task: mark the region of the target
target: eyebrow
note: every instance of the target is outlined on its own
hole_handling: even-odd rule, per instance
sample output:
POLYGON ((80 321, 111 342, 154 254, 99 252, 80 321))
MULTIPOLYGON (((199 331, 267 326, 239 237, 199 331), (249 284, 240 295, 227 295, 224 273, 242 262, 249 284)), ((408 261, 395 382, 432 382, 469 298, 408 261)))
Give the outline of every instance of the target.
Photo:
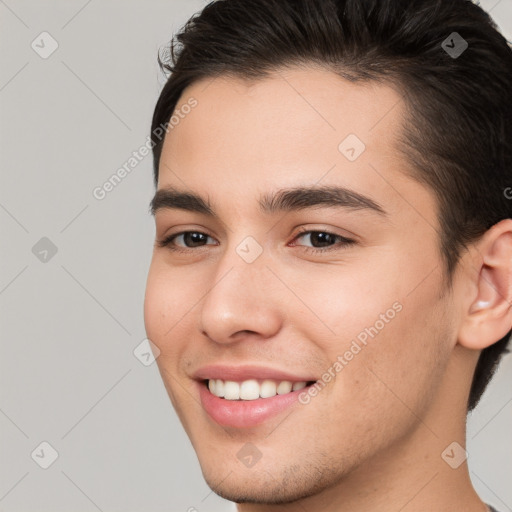
MULTIPOLYGON (((327 207, 354 210, 366 210, 380 215, 384 217, 388 215, 382 206, 371 198, 349 189, 339 186, 323 186, 321 187, 299 187, 284 189, 262 195, 259 200, 260 212, 268 214, 297 211, 305 209, 327 207)), ((176 209, 203 214, 213 218, 218 216, 209 201, 194 193, 182 191, 171 187, 158 189, 151 201, 149 211, 154 216, 157 211, 165 209, 176 209)))

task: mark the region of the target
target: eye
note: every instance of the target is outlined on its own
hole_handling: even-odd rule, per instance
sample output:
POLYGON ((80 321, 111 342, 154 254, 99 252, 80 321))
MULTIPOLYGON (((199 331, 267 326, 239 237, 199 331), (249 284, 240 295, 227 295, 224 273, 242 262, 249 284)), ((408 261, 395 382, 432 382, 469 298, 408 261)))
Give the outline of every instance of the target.
POLYGON ((213 240, 213 238, 201 232, 195 231, 186 231, 174 234, 173 234, 156 243, 160 247, 167 247, 171 250, 176 251, 187 251, 195 248, 204 246, 203 242, 206 242, 209 238, 213 240), (175 241, 181 239, 184 246, 176 245, 175 241))
POLYGON ((354 240, 345 237, 328 231, 318 230, 307 230, 303 229, 300 233, 294 240, 297 240, 301 238, 309 237, 312 246, 304 246, 306 252, 319 253, 334 250, 339 250, 356 243, 354 240), (316 247, 318 245, 321 247, 316 247))

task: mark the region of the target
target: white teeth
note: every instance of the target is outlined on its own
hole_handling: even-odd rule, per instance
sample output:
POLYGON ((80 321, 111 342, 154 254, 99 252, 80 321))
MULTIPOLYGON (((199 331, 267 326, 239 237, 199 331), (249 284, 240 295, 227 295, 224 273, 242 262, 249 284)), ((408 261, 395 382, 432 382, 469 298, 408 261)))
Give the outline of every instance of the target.
POLYGON ((240 385, 236 382, 230 381, 226 381, 224 384, 224 398, 230 400, 236 400, 240 399, 240 385))
POLYGON ((292 383, 289 381, 282 381, 277 387, 277 394, 279 394, 280 395, 289 393, 292 389, 292 383))
POLYGON ((307 383, 305 382, 295 382, 293 385, 292 390, 294 391, 302 389, 302 388, 306 387, 307 383))
POLYGON ((209 381, 208 385, 210 392, 216 396, 221 397, 225 396, 224 395, 224 382, 220 380, 216 380, 218 381, 212 379, 212 380, 209 381))
POLYGON ((277 381, 269 380, 263 380, 260 384, 256 379, 252 379, 241 382, 229 381, 224 381, 220 379, 210 379, 208 382, 208 387, 211 393, 215 396, 229 400, 254 400, 260 398, 268 398, 289 393, 289 392, 299 390, 307 386, 306 382, 277 381))
POLYGON ((270 380, 264 380, 260 388, 260 397, 263 398, 267 398, 275 396, 277 393, 277 386, 275 382, 270 380))
POLYGON ((244 400, 253 400, 259 398, 260 386, 256 380, 248 380, 243 382, 240 386, 240 398, 244 400))
POLYGON ((218 397, 224 397, 224 383, 222 380, 218 379, 216 380, 215 381, 215 387, 214 394, 218 397))

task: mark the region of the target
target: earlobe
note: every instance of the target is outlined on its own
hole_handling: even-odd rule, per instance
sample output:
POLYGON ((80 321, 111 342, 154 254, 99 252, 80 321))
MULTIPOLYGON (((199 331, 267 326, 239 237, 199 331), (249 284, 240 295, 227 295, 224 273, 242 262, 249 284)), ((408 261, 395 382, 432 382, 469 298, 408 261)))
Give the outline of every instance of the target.
POLYGON ((489 229, 475 247, 479 263, 474 274, 472 287, 478 290, 467 311, 460 327, 458 340, 459 344, 469 349, 482 350, 503 338, 512 328, 512 219, 505 219, 489 229))

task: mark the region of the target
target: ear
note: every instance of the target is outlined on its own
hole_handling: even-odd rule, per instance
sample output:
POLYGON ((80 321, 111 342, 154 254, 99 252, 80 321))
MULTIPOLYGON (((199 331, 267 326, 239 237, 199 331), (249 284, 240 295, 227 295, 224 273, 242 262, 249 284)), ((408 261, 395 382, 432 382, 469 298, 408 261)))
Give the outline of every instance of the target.
POLYGON ((473 269, 471 289, 476 291, 468 300, 464 310, 458 337, 458 343, 467 348, 477 350, 484 349, 503 338, 512 328, 512 219, 505 219, 491 227, 474 247, 475 256, 472 261, 473 269))

